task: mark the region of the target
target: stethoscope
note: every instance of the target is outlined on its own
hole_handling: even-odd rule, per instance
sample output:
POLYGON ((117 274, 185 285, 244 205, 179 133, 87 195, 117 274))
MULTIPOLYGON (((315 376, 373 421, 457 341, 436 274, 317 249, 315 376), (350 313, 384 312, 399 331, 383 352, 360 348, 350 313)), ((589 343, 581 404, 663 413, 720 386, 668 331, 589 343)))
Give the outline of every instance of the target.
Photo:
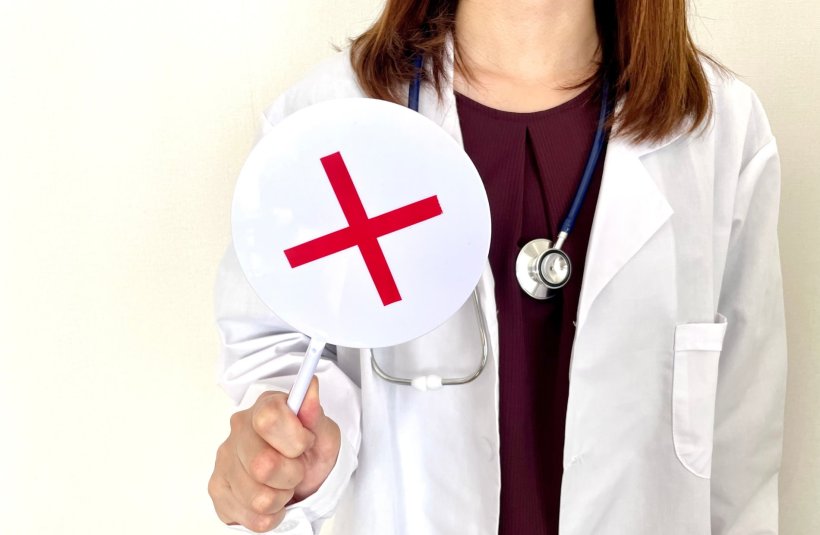
POLYGON ((585 198, 605 142, 605 134, 608 111, 608 84, 604 83, 602 91, 602 102, 594 140, 580 183, 568 213, 563 222, 555 243, 547 239, 536 239, 529 242, 521 249, 516 260, 515 271, 518 282, 523 291, 535 299, 544 300, 553 297, 557 291, 568 283, 572 270, 572 264, 567 254, 562 247, 573 228, 585 198))
MULTIPOLYGON (((535 299, 545 300, 554 296, 556 292, 567 284, 571 276, 572 266, 570 259, 562 247, 573 228, 581 208, 605 143, 606 123, 609 111, 608 84, 604 82, 602 90, 602 102, 593 144, 578 188, 568 213, 563 222, 555 243, 548 239, 536 239, 527 243, 518 254, 515 267, 516 277, 522 290, 535 299)), ((488 358, 488 342, 482 307, 476 290, 472 293, 482 347, 482 356, 479 366, 472 374, 458 378, 444 378, 434 374, 408 378, 397 377, 387 373, 380 367, 371 352, 371 364, 374 371, 379 377, 391 383, 412 386, 423 391, 439 389, 442 385, 456 385, 470 383, 479 377, 486 366, 488 358)), ((421 56, 416 56, 414 63, 416 75, 409 87, 408 108, 418 112, 423 60, 421 56)))

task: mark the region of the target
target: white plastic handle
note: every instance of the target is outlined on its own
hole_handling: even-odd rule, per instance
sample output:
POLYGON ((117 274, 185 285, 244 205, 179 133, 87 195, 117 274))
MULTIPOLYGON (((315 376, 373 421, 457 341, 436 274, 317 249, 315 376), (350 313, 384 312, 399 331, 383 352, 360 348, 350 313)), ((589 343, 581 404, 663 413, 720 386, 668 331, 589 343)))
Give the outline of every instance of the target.
POLYGON ((319 361, 326 343, 323 339, 314 337, 310 341, 302 364, 288 396, 287 403, 288 407, 296 414, 299 410, 302 404, 319 361))

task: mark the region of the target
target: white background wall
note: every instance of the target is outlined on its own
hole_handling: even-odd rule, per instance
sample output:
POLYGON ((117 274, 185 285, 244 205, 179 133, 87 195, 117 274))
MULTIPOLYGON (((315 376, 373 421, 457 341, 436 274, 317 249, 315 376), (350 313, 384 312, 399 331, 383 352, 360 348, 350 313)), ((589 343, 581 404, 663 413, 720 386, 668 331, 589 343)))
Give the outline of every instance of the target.
MULTIPOLYGON (((229 237, 229 206, 233 182, 256 133, 260 112, 278 93, 346 37, 361 31, 378 10, 380 1, 147 0, 139 3, 106 0, 0 0, 0 389, 0 532, 12 534, 225 534, 214 515, 206 491, 215 448, 227 433, 228 400, 215 385, 214 364, 217 340, 212 321, 211 291, 216 265, 229 237)), ((782 533, 796 535, 820 531, 820 398, 818 240, 820 181, 815 148, 820 137, 819 62, 820 6, 813 0, 699 0, 695 25, 701 43, 755 86, 768 110, 781 147, 784 173, 781 231, 791 351, 782 491, 782 533)))

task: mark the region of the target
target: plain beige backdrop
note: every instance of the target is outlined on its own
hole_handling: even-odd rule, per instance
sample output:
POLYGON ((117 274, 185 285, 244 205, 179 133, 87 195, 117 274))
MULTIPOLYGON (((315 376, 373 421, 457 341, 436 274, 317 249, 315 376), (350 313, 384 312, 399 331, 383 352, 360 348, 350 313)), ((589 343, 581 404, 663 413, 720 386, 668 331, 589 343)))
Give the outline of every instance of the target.
MULTIPOLYGON (((213 323, 211 292, 216 266, 229 237, 229 207, 234 180, 257 132, 259 115, 276 95, 344 40, 365 28, 380 7, 381 1, 252 0, 0 1, 0 387, 0 534, 229 534, 216 520, 206 491, 215 449, 228 432, 229 400, 215 385, 216 334, 213 323)), ((692 21, 699 41, 757 89, 768 111, 783 157, 783 189, 780 231, 789 327, 790 362, 785 449, 781 479, 782 534, 820 533, 820 387, 819 239, 820 174, 816 149, 820 135, 820 5, 814 0, 698 0, 692 21)))

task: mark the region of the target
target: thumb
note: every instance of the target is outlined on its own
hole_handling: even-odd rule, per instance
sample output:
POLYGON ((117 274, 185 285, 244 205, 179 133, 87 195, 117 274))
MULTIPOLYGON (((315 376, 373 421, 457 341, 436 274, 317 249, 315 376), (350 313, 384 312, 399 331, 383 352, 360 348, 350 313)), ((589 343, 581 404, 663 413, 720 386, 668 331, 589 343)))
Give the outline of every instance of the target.
POLYGON ((308 429, 315 432, 322 421, 324 417, 324 413, 320 403, 319 388, 318 378, 315 375, 312 379, 302 404, 297 415, 303 426, 308 429))

